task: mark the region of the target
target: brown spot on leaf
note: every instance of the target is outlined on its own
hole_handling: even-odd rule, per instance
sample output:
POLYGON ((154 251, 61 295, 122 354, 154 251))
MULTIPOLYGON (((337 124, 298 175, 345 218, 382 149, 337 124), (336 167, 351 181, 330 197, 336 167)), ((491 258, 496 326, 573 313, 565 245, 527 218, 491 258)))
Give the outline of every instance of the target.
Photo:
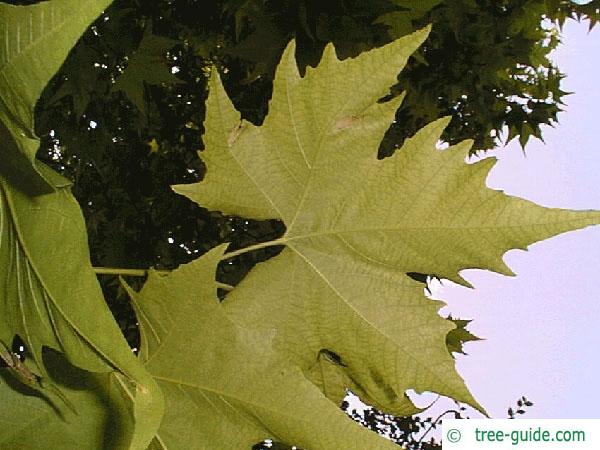
POLYGON ((347 116, 340 119, 334 124, 333 128, 333 132, 336 133, 352 126, 357 123, 360 119, 359 117, 353 116, 347 116))

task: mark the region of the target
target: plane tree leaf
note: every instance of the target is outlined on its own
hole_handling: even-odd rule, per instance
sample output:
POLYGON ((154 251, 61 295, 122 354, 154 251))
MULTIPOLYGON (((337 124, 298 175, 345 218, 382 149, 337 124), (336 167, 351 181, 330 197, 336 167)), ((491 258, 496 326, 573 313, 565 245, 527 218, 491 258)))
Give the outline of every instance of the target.
MULTIPOLYGON (((134 418, 135 424, 123 438, 128 443, 114 448, 145 449, 159 424, 162 413, 162 397, 155 383, 133 355, 106 305, 90 263, 84 219, 66 181, 44 165, 33 160, 39 143, 33 131, 33 108, 45 85, 58 68, 77 39, 87 26, 110 2, 102 0, 91 1, 53 0, 30 6, 0 5, 0 35, 4 42, 0 49, 0 176, 0 267, 4 268, 0 282, 0 348, 5 350, 17 334, 24 342, 31 356, 26 365, 9 367, 3 370, 3 376, 17 383, 3 385, 0 399, 3 404, 11 398, 13 385, 34 390, 48 401, 37 406, 36 411, 45 416, 56 415, 60 407, 70 403, 68 397, 53 380, 43 356, 44 349, 53 349, 63 353, 68 363, 111 379, 123 398, 118 404, 128 407, 113 416, 134 418)), ((28 402, 15 402, 14 416, 28 416, 28 402)), ((20 427, 16 436, 25 439, 30 432, 20 427)), ((89 448, 101 448, 88 441, 89 448)), ((74 428, 65 427, 75 433, 74 428)))
MULTIPOLYGON (((6 347, 17 334, 24 342, 31 356, 28 365, 35 382, 22 388, 33 388, 50 401, 33 404, 27 400, 13 402, 15 383, 7 385, 1 383, 0 400, 4 404, 12 404, 10 411, 14 417, 30 417, 32 408, 46 421, 62 420, 57 414, 57 408, 69 406, 70 402, 64 400, 63 386, 55 384, 43 357, 44 347, 60 350, 71 363, 110 380, 123 398, 114 405, 122 409, 113 413, 111 417, 136 418, 135 427, 127 429, 132 433, 124 437, 130 440, 127 447, 115 446, 111 448, 144 449, 157 428, 162 416, 162 396, 154 381, 134 357, 107 307, 89 261, 84 221, 78 206, 68 188, 61 188, 52 193, 29 197, 0 177, 0 265, 4 270, 0 283, 0 343, 6 347)), ((83 400, 74 402, 77 414, 85 414, 99 410, 97 406, 88 408, 83 400)), ((80 431, 75 427, 60 426, 65 433, 64 439, 76 441, 80 431)), ((11 433, 21 439, 30 439, 31 428, 21 427, 11 433)), ((1 375, 14 381, 19 381, 18 374, 4 368, 1 375)), ((88 439, 86 448, 104 448, 88 439)), ((101 424, 100 418, 86 418, 91 423, 101 424)), ((89 393, 90 399, 101 393, 89 393)))
POLYGON ((353 422, 309 381, 298 368, 279 356, 272 348, 273 333, 263 328, 248 328, 232 321, 216 296, 215 271, 226 247, 220 246, 193 262, 182 266, 166 276, 153 271, 139 294, 128 288, 139 319, 142 340, 141 359, 166 395, 166 414, 151 449, 249 449, 255 444, 267 438, 311 449, 333 450, 344 449, 395 449, 395 445, 353 422))
POLYGON ((336 402, 349 387, 378 408, 401 415, 417 411, 405 394, 407 389, 436 392, 480 408, 455 370, 454 361, 446 345, 446 336, 456 325, 437 314, 442 304, 425 298, 422 285, 405 274, 424 273, 466 284, 459 274, 462 269, 477 268, 512 274, 501 258, 508 249, 524 249, 532 243, 560 233, 598 223, 600 213, 545 208, 486 187, 485 180, 495 160, 491 158, 470 165, 465 162, 472 144, 466 141, 442 151, 436 147, 449 119, 441 119, 424 127, 390 158, 377 160, 377 149, 402 99, 380 102, 395 81, 398 69, 426 37, 427 29, 342 62, 328 46, 319 65, 301 77, 295 64, 293 43, 286 49, 276 73, 268 115, 261 127, 240 120, 216 73, 212 78, 206 116, 205 149, 201 154, 208 171, 202 183, 174 186, 175 191, 210 209, 257 219, 281 219, 288 229, 281 239, 257 246, 286 245, 281 254, 255 267, 225 301, 226 310, 238 323, 276 329, 278 347, 336 402))
POLYGON ((131 101, 142 113, 146 113, 145 84, 155 85, 180 83, 180 81, 172 74, 171 69, 167 63, 166 54, 168 50, 178 43, 178 41, 159 35, 153 34, 151 26, 147 26, 137 50, 131 56, 123 74, 118 77, 113 87, 115 91, 123 91, 131 101))
MULTIPOLYGON (((52 383, 43 359, 43 348, 48 347, 63 352, 70 363, 89 371, 107 374, 116 371, 126 376, 121 382, 122 395, 129 400, 133 414, 138 421, 132 441, 132 448, 145 448, 144 441, 149 440, 159 423, 162 412, 162 397, 156 385, 131 352, 107 306, 90 264, 84 222, 78 205, 68 188, 61 188, 52 193, 29 197, 0 176, 0 266, 6 270, 0 280, 0 340, 7 345, 16 334, 23 340, 31 356, 33 372, 43 380, 42 387, 52 383)), ((46 415, 53 413, 55 405, 47 405, 46 415)), ((25 402, 19 406, 27 410, 25 402)))
POLYGON ((442 0, 424 0, 417 2, 409 0, 393 0, 393 3, 400 9, 394 11, 388 12, 380 16, 375 22, 384 24, 389 27, 388 32, 390 36, 397 37, 403 36, 412 32, 415 28, 413 22, 422 18, 434 8, 440 4, 442 0))

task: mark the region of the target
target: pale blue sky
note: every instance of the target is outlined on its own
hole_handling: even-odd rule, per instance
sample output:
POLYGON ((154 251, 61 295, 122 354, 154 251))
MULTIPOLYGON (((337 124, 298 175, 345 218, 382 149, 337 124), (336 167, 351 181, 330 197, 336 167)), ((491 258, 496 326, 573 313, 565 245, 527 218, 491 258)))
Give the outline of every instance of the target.
MULTIPOLYGON (((451 312, 455 316, 474 319, 471 329, 487 340, 467 345, 469 356, 458 358, 458 368, 475 396, 493 417, 505 418, 507 407, 523 394, 536 403, 526 418, 600 418, 600 387, 596 383, 600 369, 600 226, 570 233, 533 245, 528 252, 514 251, 507 253, 505 260, 518 276, 512 278, 475 270, 464 271, 462 275, 476 287, 473 291, 446 283, 435 295, 449 304, 442 312, 451 312)), ((559 116, 560 124, 544 130, 545 143, 531 142, 524 156, 516 142, 495 153, 499 160, 488 180, 488 186, 549 206, 582 209, 600 209, 600 98, 598 75, 600 71, 600 29, 587 33, 587 25, 569 21, 564 30, 562 46, 555 52, 554 59, 568 76, 563 89, 576 92, 567 98, 566 111, 559 116)))

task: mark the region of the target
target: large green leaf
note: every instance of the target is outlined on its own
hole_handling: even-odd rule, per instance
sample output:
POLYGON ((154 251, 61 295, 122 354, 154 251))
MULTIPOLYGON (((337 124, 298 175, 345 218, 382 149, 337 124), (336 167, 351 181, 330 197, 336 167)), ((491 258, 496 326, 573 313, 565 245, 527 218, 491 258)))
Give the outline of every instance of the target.
MULTIPOLYGON (((60 67, 76 41, 94 19, 110 4, 112 0, 50 0, 27 6, 18 6, 0 3, 0 120, 6 128, 0 131, 0 137, 4 142, 10 134, 18 145, 14 148, 1 150, 0 173, 15 171, 17 176, 27 176, 32 170, 32 166, 36 166, 34 158, 39 145, 34 133, 34 107, 44 88, 60 67)), ((41 177, 28 178, 27 187, 36 190, 48 190, 48 186, 41 177)), ((54 185, 57 177, 50 172, 40 168, 44 178, 54 185)))
MULTIPOLYGON (((0 176, 0 266, 6 270, 0 280, 0 340, 8 344, 18 334, 26 344, 34 362, 34 371, 44 379, 48 376, 42 356, 43 347, 49 347, 63 352, 71 363, 89 371, 106 373, 117 370, 136 382, 137 386, 122 385, 122 394, 133 400, 133 413, 138 421, 135 439, 131 448, 143 448, 158 426, 162 413, 162 400, 156 384, 134 357, 107 307, 89 261, 84 221, 78 206, 67 187, 51 193, 30 197, 16 189, 0 176)), ((48 405, 46 413, 52 412, 52 408, 48 405)))
POLYGON ((479 268, 510 274, 501 257, 507 250, 526 246, 541 239, 600 222, 600 213, 548 209, 486 188, 485 179, 495 160, 487 159, 472 165, 464 163, 472 143, 466 142, 442 151, 436 148, 448 120, 439 120, 422 129, 389 159, 377 160, 377 148, 393 119, 401 99, 378 103, 395 81, 398 70, 428 34, 424 30, 344 62, 337 59, 331 46, 327 48, 320 64, 301 78, 295 65, 293 44, 288 47, 277 70, 269 113, 261 127, 240 120, 215 73, 207 105, 205 150, 201 155, 207 165, 206 179, 199 184, 176 186, 175 190, 208 208, 259 219, 278 218, 288 227, 282 239, 261 245, 286 245, 281 254, 253 269, 225 301, 227 311, 238 323, 276 329, 280 350, 294 360, 331 399, 338 401, 348 387, 370 402, 395 414, 410 414, 416 410, 405 394, 405 390, 433 391, 479 407, 460 379, 445 343, 448 332, 456 326, 436 313, 442 304, 426 299, 421 285, 405 275, 412 272, 428 274, 466 284, 457 273, 465 268, 479 268))
MULTIPOLYGON (((69 363, 112 380, 123 399, 116 403, 121 410, 113 415, 135 420, 135 427, 130 427, 117 448, 145 449, 156 430, 162 416, 162 397, 154 381, 134 357, 107 307, 90 264, 84 220, 79 208, 64 180, 52 189, 43 180, 55 182, 61 178, 46 166, 33 162, 39 142, 33 132, 33 108, 44 86, 58 68, 81 33, 109 2, 97 1, 53 0, 23 8, 0 3, 0 35, 5 42, 0 48, 0 140, 2 144, 0 163, 0 265, 4 270, 0 283, 0 343, 5 350, 16 334, 22 339, 32 357, 27 362, 31 374, 25 385, 18 369, 4 369, 3 375, 14 384, 2 385, 0 401, 14 406, 13 415, 26 417, 32 412, 27 401, 13 401, 12 387, 32 388, 49 400, 34 407, 44 417, 56 416, 62 400, 69 397, 55 384, 43 358, 43 348, 52 348, 63 353, 69 363)), ((21 440, 32 439, 30 430, 19 426, 12 435, 21 440)), ((65 427, 65 440, 78 435, 74 427, 65 427)), ((100 448, 91 440, 82 442, 90 448, 100 448)), ((39 433, 33 437, 43 442, 43 436, 39 433)), ((90 423, 98 423, 99 418, 89 418, 90 423)), ((81 414, 90 410, 83 405, 81 414)), ((76 413, 81 403, 75 402, 76 413)))
POLYGON ((151 449, 212 449, 217 450, 246 449, 268 437, 314 450, 365 449, 395 449, 395 445, 353 422, 304 377, 300 370, 277 356, 272 349, 272 332, 261 327, 253 329, 239 326, 229 318, 216 296, 215 271, 225 249, 221 246, 193 262, 182 266, 167 276, 153 272, 139 294, 129 290, 138 314, 142 336, 142 359, 165 393, 167 406, 165 417, 151 449))

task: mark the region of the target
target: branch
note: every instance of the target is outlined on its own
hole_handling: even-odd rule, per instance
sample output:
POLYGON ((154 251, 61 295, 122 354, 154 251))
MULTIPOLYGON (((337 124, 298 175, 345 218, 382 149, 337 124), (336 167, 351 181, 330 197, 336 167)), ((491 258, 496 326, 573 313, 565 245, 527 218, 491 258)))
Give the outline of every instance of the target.
POLYGON ((452 413, 456 413, 459 411, 453 410, 447 410, 439 415, 431 424, 424 434, 423 434, 417 442, 417 444, 420 444, 428 433, 438 425, 438 422, 446 415, 452 413))
MULTIPOLYGON (((126 276, 141 277, 145 276, 149 273, 150 269, 126 269, 122 268, 102 267, 93 267, 94 272, 98 275, 111 275, 126 276)), ((235 288, 233 286, 223 283, 216 281, 217 287, 226 291, 231 291, 235 288)), ((151 269, 155 272, 163 274, 168 274, 172 271, 168 270, 161 270, 151 269)))

